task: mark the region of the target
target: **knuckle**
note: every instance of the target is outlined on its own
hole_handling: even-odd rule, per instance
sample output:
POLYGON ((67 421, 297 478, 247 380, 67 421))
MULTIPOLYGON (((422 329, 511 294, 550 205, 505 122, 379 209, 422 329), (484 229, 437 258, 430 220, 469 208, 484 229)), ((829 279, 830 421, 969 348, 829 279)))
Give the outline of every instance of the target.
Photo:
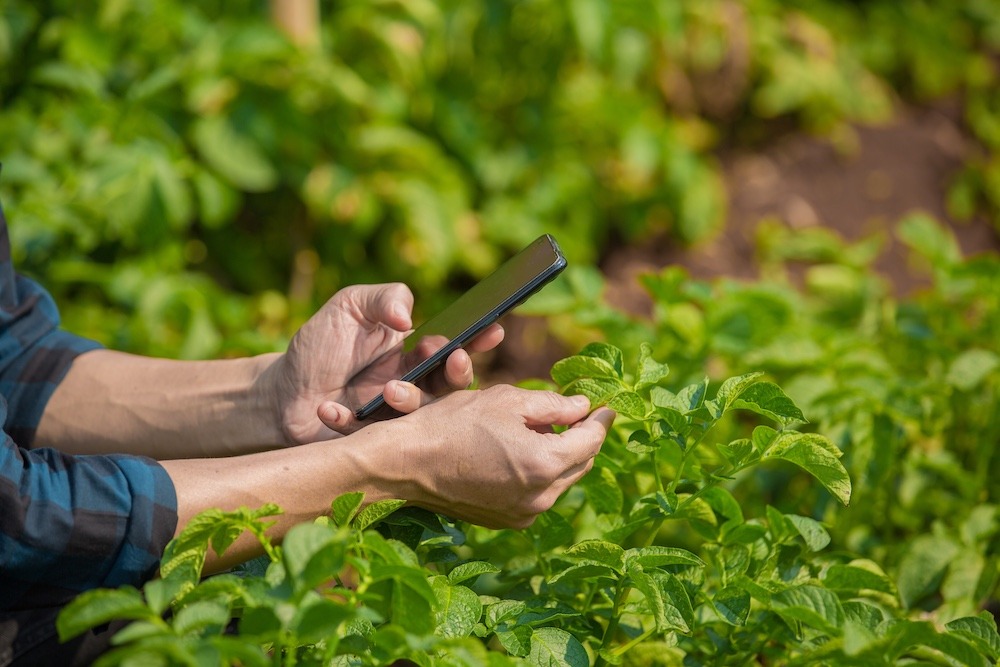
POLYGON ((531 526, 534 522, 538 514, 532 514, 528 516, 511 517, 510 521, 508 522, 510 527, 519 530, 525 529, 531 526))
POLYGON ((534 517, 549 510, 554 504, 558 496, 550 489, 547 489, 530 500, 526 508, 527 512, 534 517))

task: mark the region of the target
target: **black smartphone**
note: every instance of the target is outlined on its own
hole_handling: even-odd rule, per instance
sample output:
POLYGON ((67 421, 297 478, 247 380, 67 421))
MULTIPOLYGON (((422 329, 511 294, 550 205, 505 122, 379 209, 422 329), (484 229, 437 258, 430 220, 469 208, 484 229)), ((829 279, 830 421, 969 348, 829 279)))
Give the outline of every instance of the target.
MULTIPOLYGON (((416 383, 440 366, 452 352, 463 346, 506 313, 521 303, 558 275, 566 266, 566 260, 552 235, 544 234, 467 291, 447 308, 418 327, 397 346, 358 373, 349 383, 349 393, 363 400, 358 394, 362 389, 350 390, 352 384, 356 388, 366 386, 365 378, 376 375, 386 379, 380 381, 382 385, 394 375, 403 380, 416 383), (386 363, 399 363, 398 369, 385 369, 386 363)), ((359 420, 367 419, 386 406, 383 395, 379 389, 377 395, 354 412, 359 420)))

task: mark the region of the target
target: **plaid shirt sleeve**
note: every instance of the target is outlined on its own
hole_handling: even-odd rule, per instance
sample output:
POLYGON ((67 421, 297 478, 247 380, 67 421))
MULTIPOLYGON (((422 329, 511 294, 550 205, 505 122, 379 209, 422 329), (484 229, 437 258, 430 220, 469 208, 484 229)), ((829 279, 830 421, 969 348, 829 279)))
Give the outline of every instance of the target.
POLYGON ((153 575, 167 541, 172 537, 177 522, 176 499, 173 483, 161 465, 149 459, 125 455, 70 456, 53 449, 29 449, 46 403, 78 354, 97 348, 97 344, 59 330, 59 316, 52 298, 36 283, 13 273, 7 227, 0 209, 0 421, 4 426, 0 438, 0 611, 64 604, 80 591, 102 586, 138 585, 153 575))

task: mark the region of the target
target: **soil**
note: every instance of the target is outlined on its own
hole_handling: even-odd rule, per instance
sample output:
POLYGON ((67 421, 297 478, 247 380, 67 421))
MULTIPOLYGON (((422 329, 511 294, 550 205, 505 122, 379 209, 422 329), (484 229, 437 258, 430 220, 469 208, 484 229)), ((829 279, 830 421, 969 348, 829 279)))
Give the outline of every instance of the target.
MULTIPOLYGON (((928 107, 901 107, 891 124, 853 127, 854 151, 839 151, 830 141, 802 134, 784 135, 757 152, 727 151, 718 156, 729 197, 729 210, 722 230, 707 242, 687 248, 666 237, 610 248, 600 265, 607 279, 607 300, 629 312, 648 313, 650 303, 636 276, 672 265, 683 265, 695 278, 710 279, 723 276, 751 281, 758 276, 754 239, 758 224, 767 218, 795 228, 823 225, 834 230, 847 240, 856 240, 878 231, 889 239, 874 266, 898 294, 906 295, 926 284, 926 278, 908 262, 908 252, 891 232, 900 219, 915 211, 923 211, 952 227, 965 254, 1000 250, 1000 238, 995 227, 982 218, 960 223, 948 215, 945 202, 948 189, 977 146, 963 129, 958 103, 950 102, 928 107)), ((545 335, 544 324, 530 318, 511 316, 505 319, 506 341, 492 357, 479 362, 484 385, 546 375, 553 361, 570 353, 545 335)))

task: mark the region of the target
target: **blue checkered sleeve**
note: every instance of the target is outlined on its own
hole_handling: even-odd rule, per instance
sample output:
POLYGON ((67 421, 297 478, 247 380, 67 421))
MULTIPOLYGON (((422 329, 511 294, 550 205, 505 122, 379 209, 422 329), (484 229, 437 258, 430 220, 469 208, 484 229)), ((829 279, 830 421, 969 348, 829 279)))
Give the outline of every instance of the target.
POLYGON ((125 455, 71 456, 54 449, 30 449, 34 434, 48 400, 77 355, 100 346, 60 330, 58 312, 51 296, 34 281, 16 275, 11 264, 7 227, 0 208, 0 421, 4 425, 0 438, 0 611, 64 604, 80 591, 102 586, 138 585, 153 575, 167 541, 172 537, 178 519, 175 490, 165 470, 153 460, 125 455))

